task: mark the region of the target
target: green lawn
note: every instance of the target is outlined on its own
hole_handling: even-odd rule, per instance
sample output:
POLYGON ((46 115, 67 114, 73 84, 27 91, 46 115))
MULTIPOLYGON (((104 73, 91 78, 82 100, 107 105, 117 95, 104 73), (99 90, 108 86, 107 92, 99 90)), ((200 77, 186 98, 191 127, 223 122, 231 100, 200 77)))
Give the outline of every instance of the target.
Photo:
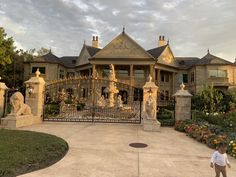
POLYGON ((25 173, 46 167, 58 161, 65 155, 68 150, 68 144, 62 139, 58 137, 51 135, 42 133, 27 131, 12 130, 0 129, 0 177, 10 177, 25 173))

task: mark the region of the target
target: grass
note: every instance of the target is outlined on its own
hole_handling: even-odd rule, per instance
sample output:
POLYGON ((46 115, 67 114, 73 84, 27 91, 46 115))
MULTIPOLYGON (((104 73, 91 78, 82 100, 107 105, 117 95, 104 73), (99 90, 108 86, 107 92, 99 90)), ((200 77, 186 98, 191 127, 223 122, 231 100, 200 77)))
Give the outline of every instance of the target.
POLYGON ((42 133, 27 131, 0 129, 0 177, 11 177, 26 173, 46 167, 51 165, 61 159, 65 155, 68 150, 68 144, 62 139, 58 137, 51 135, 42 133))

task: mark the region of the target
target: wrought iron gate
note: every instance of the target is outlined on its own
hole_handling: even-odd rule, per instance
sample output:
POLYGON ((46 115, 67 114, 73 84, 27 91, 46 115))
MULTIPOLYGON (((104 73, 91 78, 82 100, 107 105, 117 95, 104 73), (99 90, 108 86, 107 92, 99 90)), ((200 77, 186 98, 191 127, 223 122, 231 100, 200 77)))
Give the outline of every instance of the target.
POLYGON ((116 123, 133 123, 137 124, 141 123, 141 110, 142 90, 134 87, 128 84, 113 81, 106 79, 101 79, 89 77, 77 77, 75 78, 67 78, 62 80, 54 81, 46 85, 45 92, 44 117, 43 117, 44 121, 76 122, 93 122, 116 123), (109 90, 113 86, 114 93, 109 90))

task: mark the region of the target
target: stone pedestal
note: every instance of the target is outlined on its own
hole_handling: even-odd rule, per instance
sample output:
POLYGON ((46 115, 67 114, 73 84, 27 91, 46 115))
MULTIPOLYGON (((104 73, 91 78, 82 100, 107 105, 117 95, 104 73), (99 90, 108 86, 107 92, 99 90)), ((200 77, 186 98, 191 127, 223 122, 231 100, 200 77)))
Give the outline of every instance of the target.
POLYGON ((5 84, 6 83, 0 82, 0 118, 4 116, 3 113, 4 115, 4 109, 5 107, 4 108, 5 102, 5 95, 6 89, 8 89, 5 84))
POLYGON ((157 94, 158 88, 152 80, 152 78, 150 75, 148 81, 143 87, 143 105, 142 114, 143 120, 142 122, 144 131, 160 131, 160 123, 161 122, 157 121, 156 113, 157 103, 157 94))
POLYGON ((145 131, 149 131, 156 132, 160 131, 160 125, 161 125, 159 121, 152 119, 144 119, 143 122, 143 130, 145 131))
POLYGON ((44 99, 45 81, 44 80, 42 77, 39 77, 40 73, 38 69, 36 72, 36 76, 35 77, 31 77, 28 81, 24 82, 26 83, 27 90, 26 88, 26 94, 25 103, 29 105, 31 107, 31 111, 34 116, 42 117, 43 113, 44 99))
POLYGON ((190 119, 191 119, 191 99, 192 95, 186 90, 184 90, 185 86, 183 83, 180 86, 180 90, 179 90, 173 95, 175 98, 175 121, 190 119))
POLYGON ((31 115, 27 115, 17 116, 13 115, 9 115, 6 117, 1 119, 1 124, 3 127, 12 128, 17 128, 21 127, 28 126, 35 124, 38 124, 42 122, 42 119, 39 117, 31 115))

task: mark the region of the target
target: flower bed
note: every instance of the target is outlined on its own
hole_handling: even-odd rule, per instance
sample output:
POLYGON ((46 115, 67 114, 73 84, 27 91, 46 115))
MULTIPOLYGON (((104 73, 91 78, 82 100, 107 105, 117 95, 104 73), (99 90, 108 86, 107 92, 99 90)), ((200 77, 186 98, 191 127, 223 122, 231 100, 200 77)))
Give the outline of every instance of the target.
POLYGON ((175 126, 175 130, 186 133, 186 135, 191 137, 202 143, 206 144, 209 147, 215 149, 221 141, 227 142, 228 146, 227 151, 227 153, 236 158, 236 133, 228 131, 225 129, 216 125, 213 125, 203 121, 189 120, 184 120, 186 121, 181 121, 177 122, 175 126))

